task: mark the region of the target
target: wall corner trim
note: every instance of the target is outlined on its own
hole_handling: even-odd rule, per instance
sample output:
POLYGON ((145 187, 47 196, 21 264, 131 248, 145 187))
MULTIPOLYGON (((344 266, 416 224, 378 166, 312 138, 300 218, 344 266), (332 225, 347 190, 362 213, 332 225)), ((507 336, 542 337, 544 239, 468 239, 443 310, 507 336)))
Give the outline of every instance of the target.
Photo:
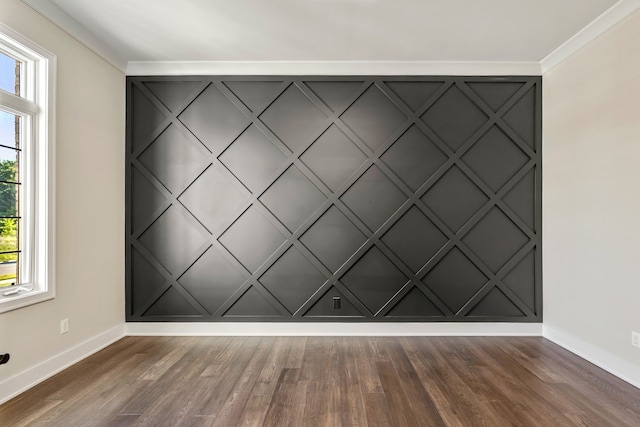
POLYGON ((341 75, 467 75, 482 76, 505 75, 541 75, 540 62, 505 62, 489 61, 485 62, 467 61, 147 61, 129 61, 126 72, 127 76, 176 75, 330 75, 334 76, 341 75))
POLYGON ((542 323, 464 323, 460 322, 390 323, 332 323, 255 322, 126 322, 125 327, 126 336, 542 336, 542 323))
POLYGON ((25 3, 96 54, 113 66, 122 72, 125 72, 127 67, 127 61, 110 46, 98 37, 90 30, 67 13, 53 2, 49 0, 21 0, 25 3))
POLYGON ((101 333, 58 354, 53 356, 42 362, 1 382, 0 383, 0 404, 5 402, 69 367, 104 348, 125 336, 125 329, 124 324, 120 324, 101 333))
POLYGON ((640 9, 640 0, 620 0, 612 6, 597 18, 570 38, 564 43, 540 61, 542 75, 577 52, 616 25, 640 9))
POLYGON ((626 382, 640 389, 640 365, 636 365, 627 361, 608 351, 585 341, 571 334, 544 324, 542 336, 569 351, 626 382))

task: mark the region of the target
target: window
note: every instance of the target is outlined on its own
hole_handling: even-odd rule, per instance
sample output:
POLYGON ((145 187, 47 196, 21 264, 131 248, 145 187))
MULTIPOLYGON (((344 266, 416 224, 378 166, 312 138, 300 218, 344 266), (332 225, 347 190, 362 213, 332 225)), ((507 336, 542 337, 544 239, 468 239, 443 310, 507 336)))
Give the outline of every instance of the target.
POLYGON ((55 294, 54 254, 54 150, 53 107, 55 56, 4 25, 0 24, 0 313, 53 298, 55 294))

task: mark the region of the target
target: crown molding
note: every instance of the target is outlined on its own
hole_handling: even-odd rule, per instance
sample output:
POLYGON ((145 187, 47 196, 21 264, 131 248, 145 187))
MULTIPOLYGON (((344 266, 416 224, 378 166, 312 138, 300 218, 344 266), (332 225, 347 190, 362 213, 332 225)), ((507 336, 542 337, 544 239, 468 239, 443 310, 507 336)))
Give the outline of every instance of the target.
POLYGON ((439 61, 151 61, 147 62, 139 61, 130 61, 127 67, 126 74, 130 76, 171 75, 542 75, 539 62, 505 62, 439 61))
POLYGON ((597 38, 611 28, 640 9, 640 0, 620 0, 601 15, 540 61, 507 62, 493 61, 478 62, 474 61, 148 61, 127 61, 114 49, 50 0, 21 0, 44 16, 105 60, 121 71, 131 76, 154 75, 303 75, 542 75, 597 38))
POLYGON ((593 41, 613 27, 640 9, 640 0, 620 0, 597 18, 544 58, 540 62, 542 75, 547 72, 560 63, 593 41))
POLYGON ((35 10, 92 51, 119 70, 125 73, 127 66, 127 60, 119 55, 113 48, 99 38, 82 24, 73 18, 63 10, 50 0, 21 0, 35 10))

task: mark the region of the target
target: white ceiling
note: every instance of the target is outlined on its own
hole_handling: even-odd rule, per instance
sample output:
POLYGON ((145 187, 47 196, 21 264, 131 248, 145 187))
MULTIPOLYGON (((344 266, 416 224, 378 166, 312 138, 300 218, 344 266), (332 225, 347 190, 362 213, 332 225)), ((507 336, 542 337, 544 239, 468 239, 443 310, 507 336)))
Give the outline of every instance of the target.
POLYGON ((24 0, 62 26, 80 23, 84 28, 83 33, 106 45, 125 62, 136 61, 454 61, 539 62, 618 2, 617 0, 24 0))

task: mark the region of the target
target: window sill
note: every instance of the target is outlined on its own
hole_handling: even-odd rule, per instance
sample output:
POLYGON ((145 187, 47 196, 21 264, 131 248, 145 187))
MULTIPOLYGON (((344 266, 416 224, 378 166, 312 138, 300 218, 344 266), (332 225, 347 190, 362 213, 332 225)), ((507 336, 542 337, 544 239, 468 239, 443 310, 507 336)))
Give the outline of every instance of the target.
POLYGON ((33 290, 28 292, 7 296, 3 296, 0 292, 0 313, 8 312, 20 308, 39 303, 48 300, 53 299, 55 296, 52 291, 40 290, 33 290))

